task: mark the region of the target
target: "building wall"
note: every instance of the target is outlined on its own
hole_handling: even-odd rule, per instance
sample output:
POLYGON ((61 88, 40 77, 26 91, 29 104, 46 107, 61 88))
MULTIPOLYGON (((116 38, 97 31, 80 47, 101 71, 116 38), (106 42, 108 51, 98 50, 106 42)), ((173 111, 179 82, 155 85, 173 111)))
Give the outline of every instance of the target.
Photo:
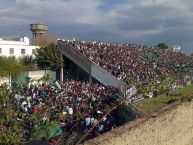
POLYGON ((151 118, 140 119, 134 122, 132 122, 126 125, 119 128, 115 129, 112 131, 102 135, 92 140, 90 140, 84 143, 84 145, 193 145, 193 102, 186 102, 186 103, 179 105, 173 106, 169 109, 163 111, 156 116, 151 118))
POLYGON ((40 81, 41 82, 37 81, 40 80, 45 74, 49 74, 50 76, 50 80, 47 82, 54 83, 52 82, 56 80, 56 72, 54 71, 48 70, 44 71, 46 70, 38 70, 36 71, 28 71, 22 72, 18 78, 17 79, 17 80, 13 78, 3 77, 4 78, 0 77, 0 85, 5 84, 3 83, 9 84, 9 80, 11 84, 18 83, 27 83, 26 81, 26 77, 29 77, 34 81, 31 83, 35 84, 40 83, 44 83, 40 81))
POLYGON ((0 47, 1 51, 0 56, 4 56, 8 57, 11 56, 15 56, 17 58, 27 55, 34 55, 33 53, 33 49, 34 50, 38 48, 40 47, 38 46, 33 46, 29 44, 29 38, 25 37, 24 38, 20 38, 20 40, 19 41, 15 41, 7 40, 0 39, 0 47), (13 48, 14 50, 14 54, 10 54, 10 48, 13 48), (24 49, 25 49, 25 54, 21 54, 21 50, 24 49))

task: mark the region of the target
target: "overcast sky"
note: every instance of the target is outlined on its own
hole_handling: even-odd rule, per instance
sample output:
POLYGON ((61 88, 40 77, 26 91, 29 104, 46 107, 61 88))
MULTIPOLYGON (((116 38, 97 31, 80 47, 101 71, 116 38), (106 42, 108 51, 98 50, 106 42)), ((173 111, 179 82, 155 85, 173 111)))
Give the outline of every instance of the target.
POLYGON ((112 41, 134 43, 150 45, 155 45, 160 42, 166 42, 170 47, 173 45, 180 45, 185 52, 193 52, 193 0, 0 0, 0 37, 23 36, 30 36, 31 34, 29 28, 30 23, 34 23, 38 22, 47 24, 49 28, 49 33, 53 34, 56 36, 60 36, 72 38, 73 37, 83 40, 112 41))

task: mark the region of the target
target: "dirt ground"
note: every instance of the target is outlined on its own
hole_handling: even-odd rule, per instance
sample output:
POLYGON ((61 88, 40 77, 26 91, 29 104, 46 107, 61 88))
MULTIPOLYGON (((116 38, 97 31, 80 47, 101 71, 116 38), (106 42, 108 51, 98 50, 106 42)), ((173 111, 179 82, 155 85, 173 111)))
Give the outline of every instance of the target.
POLYGON ((186 102, 182 104, 174 104, 156 113, 152 114, 154 116, 137 120, 121 127, 117 128, 110 132, 104 134, 92 140, 90 140, 84 143, 84 145, 193 145, 193 102, 186 102))

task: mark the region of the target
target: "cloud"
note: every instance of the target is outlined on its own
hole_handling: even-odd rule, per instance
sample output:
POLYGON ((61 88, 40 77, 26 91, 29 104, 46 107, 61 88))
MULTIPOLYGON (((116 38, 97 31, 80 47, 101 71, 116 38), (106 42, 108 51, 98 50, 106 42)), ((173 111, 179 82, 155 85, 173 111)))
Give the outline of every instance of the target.
POLYGON ((81 39, 94 40, 113 41, 150 44, 154 45, 159 42, 166 42, 171 46, 176 43, 182 46, 186 52, 190 52, 193 44, 191 40, 193 37, 193 8, 193 1, 191 0, 138 0, 120 0, 122 1, 104 0, 51 0, 1 0, 0 11, 0 35, 24 35, 25 33, 30 36, 29 29, 29 23, 40 22, 48 24, 50 32, 57 35, 71 37, 75 37, 81 39))
MULTIPOLYGON (((164 0, 137 0, 139 1, 122 5, 118 5, 116 8, 111 10, 106 16, 108 20, 111 24, 114 24, 113 28, 119 35, 124 40, 139 42, 147 43, 151 42, 161 42, 163 41, 168 43, 172 46, 174 43, 179 42, 178 45, 183 45, 188 44, 187 40, 191 41, 187 37, 193 38, 192 30, 193 28, 193 13, 191 8, 193 7, 193 2, 187 0, 183 1, 177 0, 172 0, 168 1, 164 0)), ((186 45, 186 51, 192 51, 189 46, 186 45)))

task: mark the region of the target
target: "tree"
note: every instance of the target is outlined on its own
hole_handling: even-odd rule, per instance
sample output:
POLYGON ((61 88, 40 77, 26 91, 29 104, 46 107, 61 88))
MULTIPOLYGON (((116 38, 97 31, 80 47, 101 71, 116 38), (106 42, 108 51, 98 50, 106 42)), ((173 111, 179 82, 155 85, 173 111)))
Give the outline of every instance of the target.
POLYGON ((60 58, 60 54, 57 48, 56 44, 52 43, 48 44, 48 45, 37 50, 36 58, 37 62, 37 65, 41 68, 46 69, 50 68, 51 70, 55 70, 62 66, 62 62, 63 63, 60 58))
POLYGON ((20 75, 23 70, 23 65, 18 62, 15 57, 0 57, 0 77, 11 77, 9 76, 18 77, 20 75))
POLYGON ((21 57, 19 61, 24 65, 29 65, 34 64, 35 65, 36 64, 35 57, 34 59, 32 55, 28 56, 30 55, 26 55, 26 56, 21 57))
POLYGON ((24 64, 24 70, 28 71, 32 70, 36 70, 37 69, 36 65, 37 63, 35 59, 32 55, 30 56, 26 55, 28 56, 24 56, 19 59, 19 61, 23 66, 24 64))
POLYGON ((43 81, 44 83, 48 83, 48 82, 51 78, 52 77, 48 74, 46 74, 38 81, 43 81))
POLYGON ((166 43, 160 43, 156 46, 160 49, 168 49, 168 47, 166 43))

